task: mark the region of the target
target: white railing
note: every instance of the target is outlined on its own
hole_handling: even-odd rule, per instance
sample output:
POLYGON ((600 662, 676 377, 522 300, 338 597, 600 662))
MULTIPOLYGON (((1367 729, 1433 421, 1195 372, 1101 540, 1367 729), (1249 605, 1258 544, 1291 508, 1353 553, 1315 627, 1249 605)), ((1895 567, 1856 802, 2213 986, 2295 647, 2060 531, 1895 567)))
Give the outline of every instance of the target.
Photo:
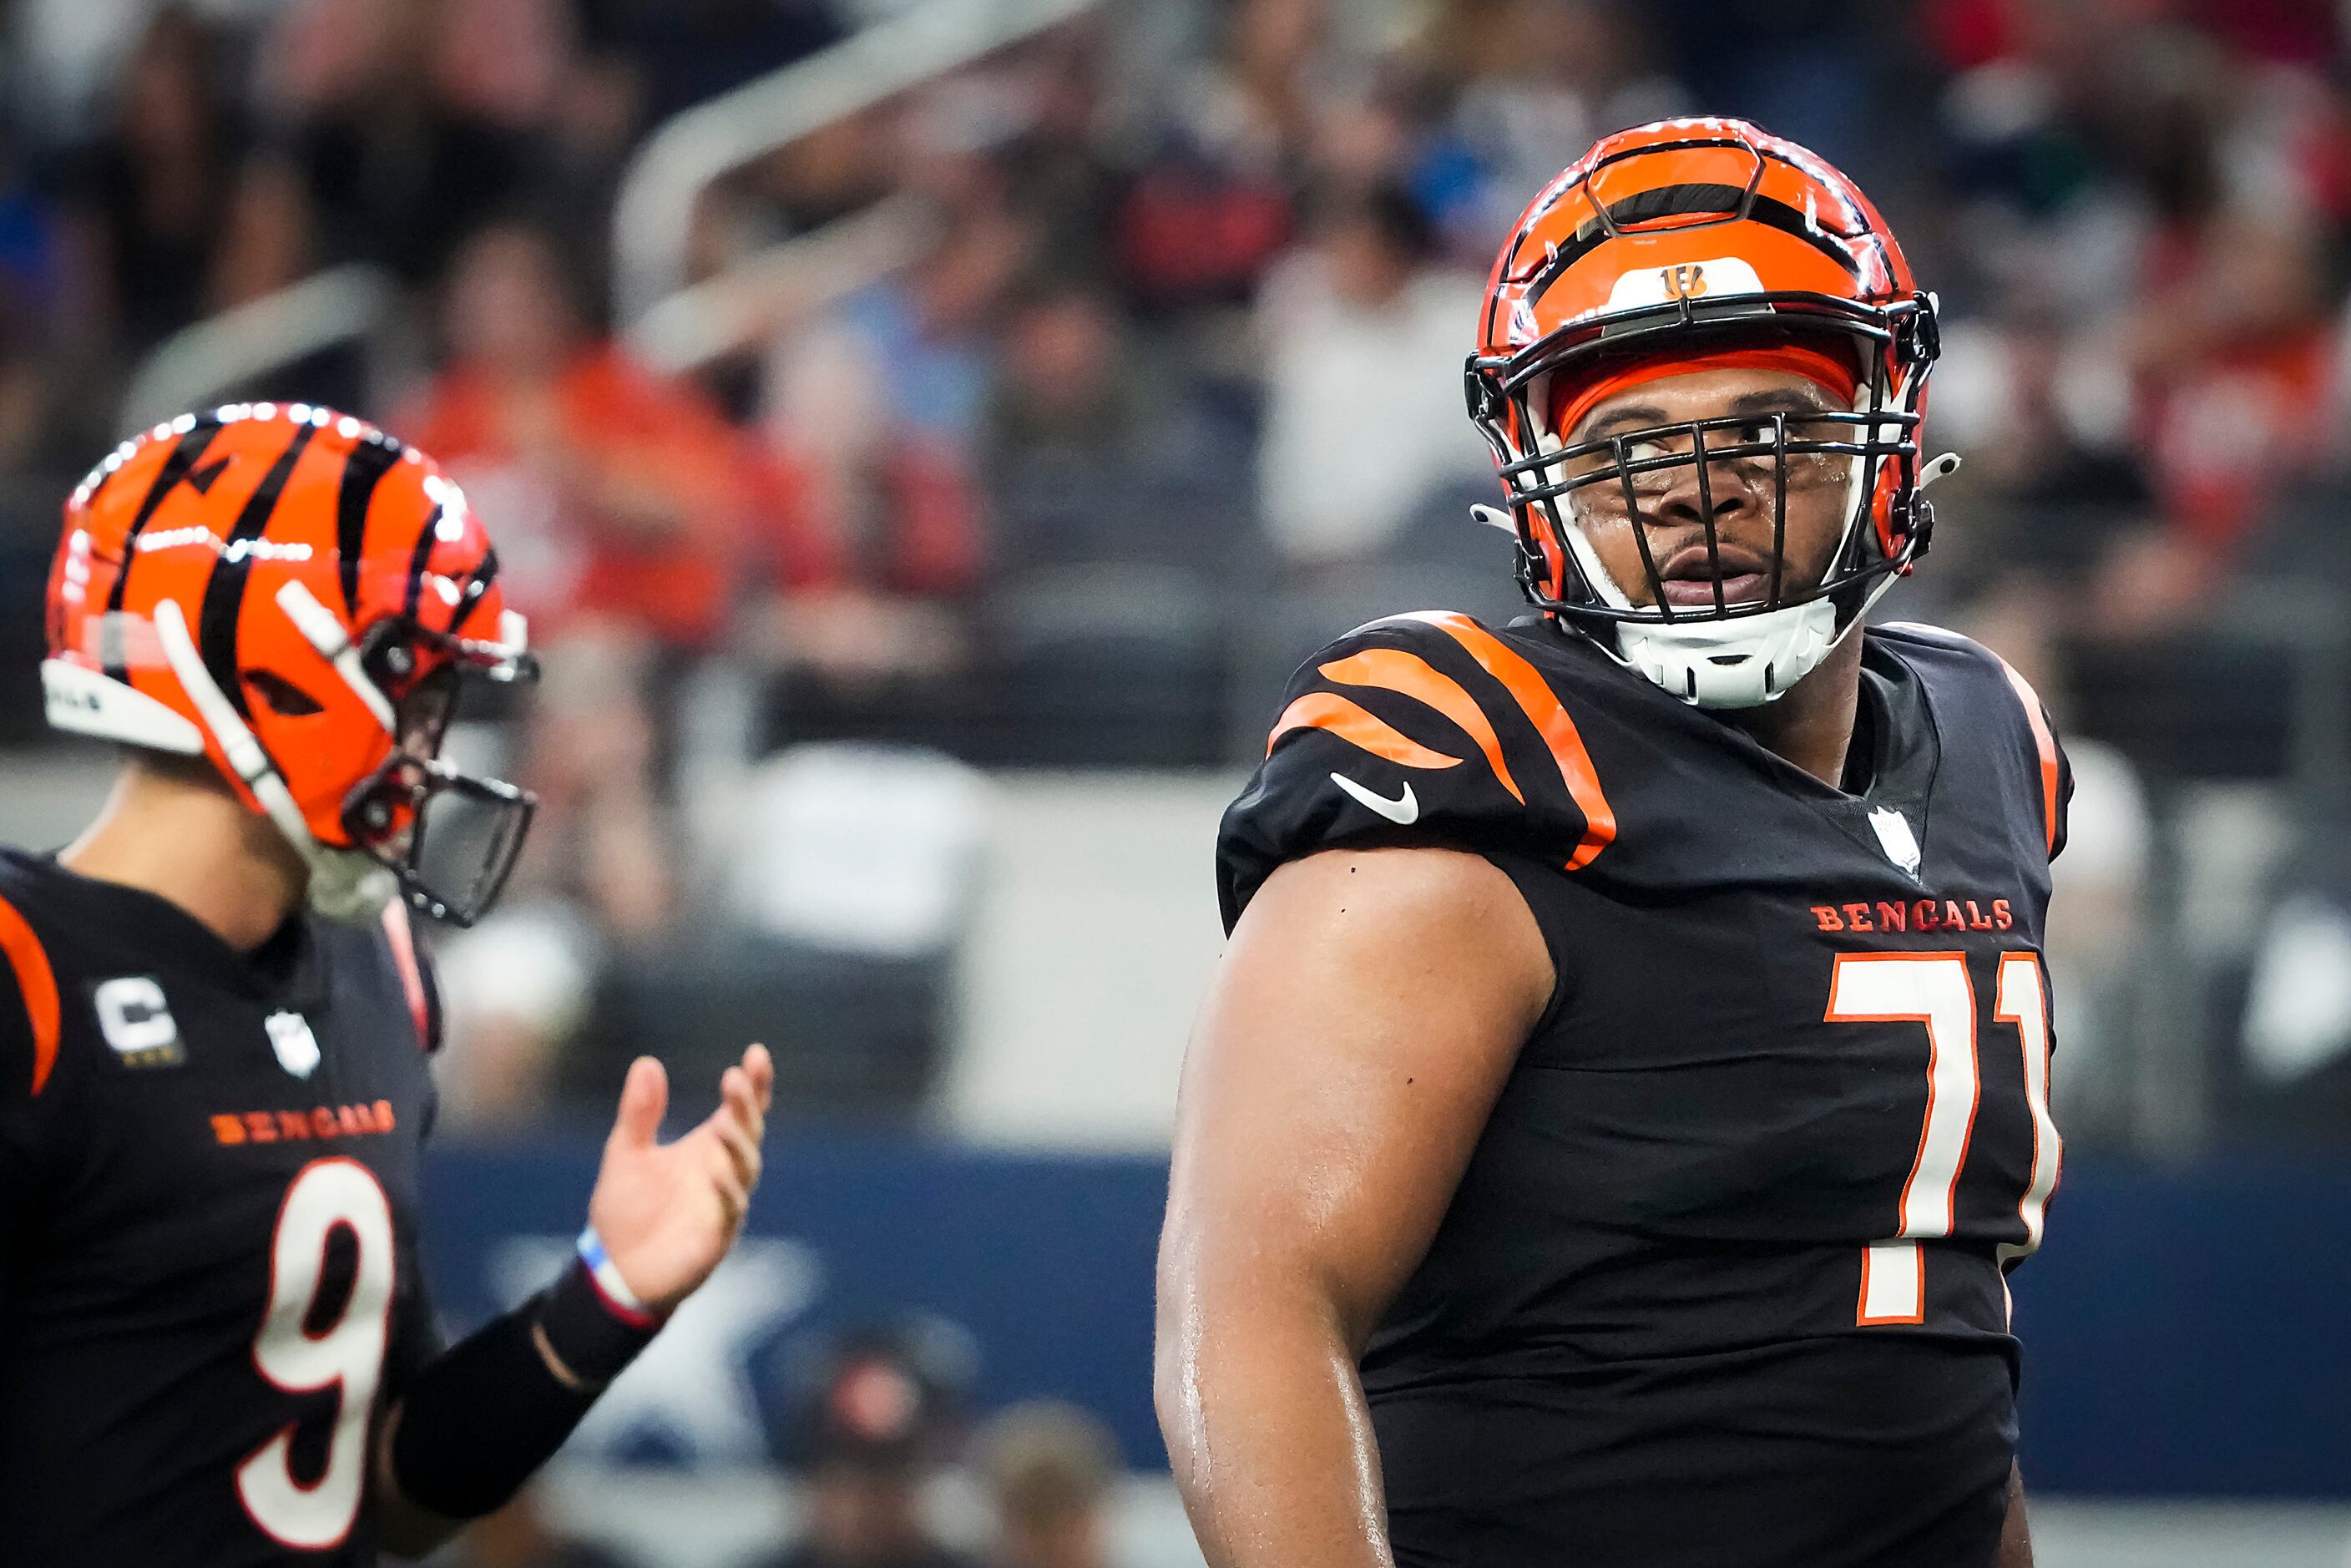
POLYGON ((687 374, 737 349, 767 340, 858 288, 916 261, 937 229, 936 217, 921 198, 902 194, 758 251, 731 267, 726 273, 670 294, 624 329, 623 340, 637 361, 665 374, 687 374))
POLYGON ((623 176, 612 217, 616 318, 624 327, 639 321, 686 285, 689 237, 697 202, 711 182, 764 154, 904 89, 1052 26, 1091 7, 1096 0, 930 0, 912 11, 865 28, 837 45, 671 118, 647 139, 623 176))
MULTIPOLYGON (((674 117, 650 135, 623 178, 612 217, 617 315, 632 345, 665 369, 689 369, 753 338, 773 314, 821 306, 864 266, 879 272, 904 263, 928 219, 894 202, 759 254, 719 279, 685 288, 688 234, 697 201, 712 181, 763 154, 923 81, 1039 33, 1090 8, 1097 0, 927 0, 810 57, 674 117)), ((171 419, 251 380, 337 344, 367 339, 398 304, 396 285, 378 267, 354 263, 331 268, 183 329, 152 350, 136 371, 120 406, 120 425, 132 431, 171 419)))
POLYGON ((119 418, 123 431, 140 430, 192 410, 246 381, 338 344, 368 337, 397 301, 393 281, 381 269, 360 263, 326 269, 278 290, 184 328, 158 345, 141 364, 122 399, 119 418))

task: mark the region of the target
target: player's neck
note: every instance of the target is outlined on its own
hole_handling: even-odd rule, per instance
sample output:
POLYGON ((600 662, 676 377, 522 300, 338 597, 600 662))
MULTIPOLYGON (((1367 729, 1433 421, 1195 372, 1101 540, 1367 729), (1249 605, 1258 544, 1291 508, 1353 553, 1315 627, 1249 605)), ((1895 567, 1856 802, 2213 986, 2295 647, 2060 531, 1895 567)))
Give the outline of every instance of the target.
POLYGON ((97 820, 58 856, 61 863, 79 875, 141 889, 179 907, 239 951, 251 952, 273 936, 305 896, 308 873, 299 856, 270 822, 247 809, 223 783, 151 768, 134 762, 120 772, 97 820))
POLYGON ((1856 723, 1862 641, 1857 632, 1840 642, 1826 659, 1777 701, 1751 708, 1722 712, 1718 716, 1747 732, 1762 746, 1832 787, 1841 787, 1856 723))

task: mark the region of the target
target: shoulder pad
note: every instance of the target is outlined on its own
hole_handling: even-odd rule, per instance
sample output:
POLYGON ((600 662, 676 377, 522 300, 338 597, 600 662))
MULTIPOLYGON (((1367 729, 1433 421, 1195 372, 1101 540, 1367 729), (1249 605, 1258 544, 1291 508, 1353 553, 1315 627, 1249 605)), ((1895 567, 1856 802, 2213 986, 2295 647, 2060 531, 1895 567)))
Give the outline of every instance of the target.
POLYGON ((1467 615, 1422 612, 1368 623, 1325 648, 1294 674, 1270 737, 1266 759, 1224 819, 1217 850, 1220 894, 1228 926, 1276 865, 1322 850, 1381 842, 1420 842, 1535 855, 1580 871, 1614 838, 1615 822, 1576 726, 1554 685, 1524 655, 1467 615))
POLYGON ((2040 819, 2050 857, 2053 860, 2064 846, 2067 811, 2073 789, 2072 774, 2047 708, 2025 677, 1997 653, 1962 634, 1917 622, 1890 622, 1877 629, 1915 652, 1932 651, 1958 656, 1976 665, 2005 695, 1997 705, 2021 720, 2020 736, 2027 736, 2039 787, 2040 819))

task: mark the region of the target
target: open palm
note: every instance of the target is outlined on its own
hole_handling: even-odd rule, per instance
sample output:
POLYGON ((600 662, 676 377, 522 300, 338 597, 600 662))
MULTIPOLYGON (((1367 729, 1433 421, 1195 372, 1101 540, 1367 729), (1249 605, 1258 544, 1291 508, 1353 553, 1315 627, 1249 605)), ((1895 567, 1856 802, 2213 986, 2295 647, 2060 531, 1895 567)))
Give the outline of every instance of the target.
POLYGON ((657 1313, 666 1313, 706 1280, 735 1242, 761 1171, 760 1145, 773 1087, 773 1061, 764 1046, 753 1045, 722 1076, 720 1106, 685 1135, 664 1145, 657 1138, 669 1095, 665 1071, 657 1059, 641 1056, 629 1069, 590 1205, 590 1220, 622 1278, 643 1302, 657 1313))

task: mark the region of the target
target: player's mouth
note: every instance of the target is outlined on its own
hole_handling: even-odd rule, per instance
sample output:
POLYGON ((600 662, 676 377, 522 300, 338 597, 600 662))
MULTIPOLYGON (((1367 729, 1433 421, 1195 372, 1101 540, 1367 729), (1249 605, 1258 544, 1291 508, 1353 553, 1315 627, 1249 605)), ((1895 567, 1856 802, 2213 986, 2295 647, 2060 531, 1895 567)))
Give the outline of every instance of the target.
POLYGON ((1763 601, 1771 590, 1771 561, 1765 555, 1749 547, 1723 540, 1712 553, 1702 540, 1676 551, 1659 563, 1659 584, 1664 602, 1675 608, 1714 608, 1719 577, 1722 602, 1725 606, 1763 601))

